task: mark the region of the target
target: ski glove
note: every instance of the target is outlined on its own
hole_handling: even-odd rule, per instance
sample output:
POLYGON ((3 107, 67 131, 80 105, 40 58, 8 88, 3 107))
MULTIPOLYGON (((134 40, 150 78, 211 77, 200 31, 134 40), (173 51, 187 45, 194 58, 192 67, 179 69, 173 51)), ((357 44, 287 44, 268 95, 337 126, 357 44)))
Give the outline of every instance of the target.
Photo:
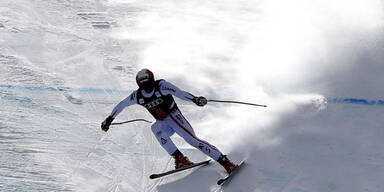
POLYGON ((109 130, 109 127, 114 119, 112 116, 108 116, 102 123, 101 125, 101 129, 106 132, 109 130))
POLYGON ((193 102, 197 105, 202 107, 203 106, 207 104, 207 99, 205 97, 201 96, 199 97, 195 97, 193 98, 193 102))

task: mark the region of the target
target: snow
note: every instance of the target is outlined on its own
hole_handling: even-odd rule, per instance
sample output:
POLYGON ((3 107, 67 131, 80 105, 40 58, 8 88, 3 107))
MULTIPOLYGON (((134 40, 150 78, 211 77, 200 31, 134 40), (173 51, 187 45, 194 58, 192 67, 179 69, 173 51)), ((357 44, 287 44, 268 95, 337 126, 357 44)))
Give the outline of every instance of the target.
MULTIPOLYGON (((301 0, 286 1, 276 0, 177 1, 121 0, 67 0, 32 0, 0 1, 0 159, 0 191, 58 191, 127 192, 134 191, 157 192, 182 191, 251 192, 379 192, 384 191, 384 147, 383 78, 384 6, 381 0, 326 0, 309 2, 301 0), (247 166, 227 185, 221 188, 215 184, 224 171, 218 163, 157 180, 150 180, 148 175, 172 169, 173 161, 159 145, 145 122, 137 122, 112 127, 107 133, 101 131, 100 124, 109 114, 115 105, 136 88, 134 76, 143 67, 151 68, 157 78, 163 78, 196 95, 202 95, 210 99, 236 100, 268 105, 267 108, 231 104, 211 103, 202 108, 178 99, 179 106, 199 137, 212 143, 236 162, 247 159, 247 166)), ((121 113, 115 122, 139 118, 154 120, 142 107, 132 106, 121 113)), ((206 160, 206 156, 189 146, 179 136, 174 136, 175 142, 192 161, 206 160)))

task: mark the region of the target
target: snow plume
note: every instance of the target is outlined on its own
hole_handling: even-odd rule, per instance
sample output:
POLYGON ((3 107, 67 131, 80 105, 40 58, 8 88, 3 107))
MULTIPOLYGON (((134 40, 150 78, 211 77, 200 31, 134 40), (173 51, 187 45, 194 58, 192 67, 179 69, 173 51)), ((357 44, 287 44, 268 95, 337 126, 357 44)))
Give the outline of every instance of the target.
MULTIPOLYGON (((378 135, 383 135, 375 127, 380 126, 379 109, 372 107, 347 105, 334 98, 363 98, 369 100, 381 100, 384 90, 377 82, 383 82, 382 72, 383 12, 383 3, 379 0, 317 0, 313 1, 297 0, 290 1, 268 0, 253 1, 249 0, 205 1, 114 1, 118 3, 126 2, 141 9, 134 19, 130 17, 125 18, 127 28, 114 32, 113 36, 140 42, 138 54, 138 68, 147 67, 153 70, 156 78, 164 78, 196 95, 203 95, 210 99, 236 100, 269 105, 265 108, 231 104, 209 103, 204 109, 181 102, 180 106, 200 137, 207 140, 218 147, 236 161, 246 157, 249 163, 248 168, 241 176, 243 182, 239 181, 222 191, 361 191, 366 190, 379 191, 384 188, 380 181, 384 176, 378 171, 370 171, 374 166, 376 170, 383 170, 381 165, 378 169, 376 162, 382 160, 382 154, 373 153, 368 146, 382 146, 378 135), (364 156, 370 156, 372 160, 364 161, 364 156), (250 182, 249 178, 254 178, 255 182, 250 182)), ((176 182, 158 186, 158 191, 165 191, 189 184, 187 180, 198 178, 192 175, 176 182)), ((206 191, 205 185, 201 184, 200 191, 206 191)), ((377 152, 383 147, 374 147, 377 152)))
POLYGON ((196 94, 206 96, 210 99, 230 99, 267 104, 269 108, 258 108, 220 104, 209 104, 205 110, 193 109, 206 115, 201 123, 194 123, 196 128, 204 131, 204 136, 209 137, 216 143, 226 148, 240 142, 242 137, 251 133, 258 141, 260 131, 272 127, 282 113, 292 113, 298 105, 302 105, 303 101, 319 106, 323 109, 326 103, 323 95, 327 94, 327 87, 322 87, 322 81, 326 78, 328 69, 348 68, 356 48, 347 47, 357 39, 363 40, 380 27, 382 16, 380 1, 374 0, 368 1, 364 0, 312 1, 297 0, 293 1, 237 1, 163 1, 155 3, 151 1, 143 1, 139 4, 145 11, 138 16, 134 29, 130 28, 120 33, 120 37, 138 40, 145 44, 140 53, 140 66, 152 69, 158 78, 166 78, 179 86, 196 94), (343 61, 334 63, 335 58, 343 61))

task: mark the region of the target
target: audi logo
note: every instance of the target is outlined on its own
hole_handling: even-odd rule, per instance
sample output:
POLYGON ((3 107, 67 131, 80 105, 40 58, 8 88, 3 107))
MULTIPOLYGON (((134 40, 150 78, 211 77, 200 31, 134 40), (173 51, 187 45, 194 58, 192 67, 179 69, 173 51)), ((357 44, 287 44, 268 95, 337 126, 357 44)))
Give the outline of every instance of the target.
POLYGON ((149 103, 145 104, 144 103, 144 107, 148 109, 152 109, 159 105, 161 105, 163 102, 164 101, 160 98, 157 99, 149 103))

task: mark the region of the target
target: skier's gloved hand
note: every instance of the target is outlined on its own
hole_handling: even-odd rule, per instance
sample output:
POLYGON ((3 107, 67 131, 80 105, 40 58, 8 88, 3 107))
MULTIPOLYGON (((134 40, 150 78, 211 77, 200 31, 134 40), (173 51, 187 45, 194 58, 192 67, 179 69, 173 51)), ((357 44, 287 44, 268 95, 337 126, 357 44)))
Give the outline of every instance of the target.
POLYGON ((193 98, 193 102, 197 105, 202 107, 203 106, 207 104, 207 99, 205 97, 201 96, 199 97, 195 97, 193 98))
POLYGON ((101 129, 106 132, 109 130, 109 127, 114 119, 112 116, 108 116, 102 123, 101 125, 101 129))

